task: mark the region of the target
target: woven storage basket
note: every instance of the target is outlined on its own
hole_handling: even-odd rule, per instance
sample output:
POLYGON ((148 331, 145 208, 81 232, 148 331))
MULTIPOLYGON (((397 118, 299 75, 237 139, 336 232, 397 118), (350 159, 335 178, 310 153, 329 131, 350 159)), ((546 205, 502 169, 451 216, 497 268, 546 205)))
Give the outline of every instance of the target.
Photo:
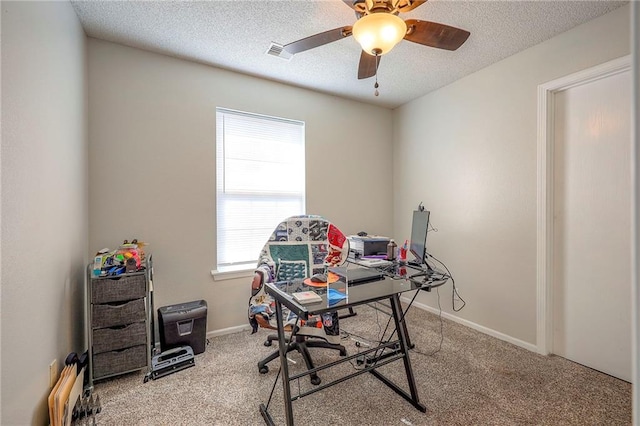
POLYGON ((95 379, 112 375, 140 369, 147 365, 147 354, 145 345, 141 345, 118 351, 113 351, 96 354, 93 357, 93 371, 95 379))
POLYGON ((92 303, 105 303, 131 300, 144 297, 146 293, 146 283, 145 272, 128 275, 124 275, 112 277, 92 278, 92 303))
POLYGON ((94 330, 93 335, 93 352, 96 353, 118 350, 133 346, 146 344, 147 340, 147 334, 146 325, 143 321, 122 327, 104 328, 94 330))
POLYGON ((112 304, 92 305, 92 326, 95 328, 103 328, 145 321, 145 303, 143 298, 120 304, 112 304))

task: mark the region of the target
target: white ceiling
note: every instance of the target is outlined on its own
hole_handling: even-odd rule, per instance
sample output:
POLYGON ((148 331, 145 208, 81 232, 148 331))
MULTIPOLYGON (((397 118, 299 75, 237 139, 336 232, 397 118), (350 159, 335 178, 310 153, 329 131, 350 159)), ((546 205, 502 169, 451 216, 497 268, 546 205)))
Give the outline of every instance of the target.
POLYGON ((360 47, 352 37, 297 54, 289 61, 265 54, 271 42, 286 44, 317 33, 352 24, 357 20, 354 11, 340 0, 304 1, 249 0, 177 1, 89 1, 71 2, 88 36, 194 61, 386 107, 394 108, 520 51, 621 6, 628 1, 541 1, 431 0, 401 17, 433 21, 471 31, 470 38, 457 50, 452 52, 428 47, 403 40, 389 53, 381 58, 378 76, 380 96, 374 97, 374 78, 357 80, 360 47))

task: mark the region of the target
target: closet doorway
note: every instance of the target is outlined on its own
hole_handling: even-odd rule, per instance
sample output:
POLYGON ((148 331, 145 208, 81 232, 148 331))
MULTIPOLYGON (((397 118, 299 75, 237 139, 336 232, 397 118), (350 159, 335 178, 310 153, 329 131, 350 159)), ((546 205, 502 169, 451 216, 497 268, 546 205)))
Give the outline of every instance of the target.
POLYGON ((547 271, 549 296, 550 334, 548 351, 571 360, 627 381, 632 378, 631 197, 631 73, 627 67, 610 73, 605 67, 605 72, 582 81, 573 82, 552 92, 549 101, 551 121, 550 129, 551 141, 549 172, 551 177, 549 184, 550 232, 546 242, 550 252, 547 271))

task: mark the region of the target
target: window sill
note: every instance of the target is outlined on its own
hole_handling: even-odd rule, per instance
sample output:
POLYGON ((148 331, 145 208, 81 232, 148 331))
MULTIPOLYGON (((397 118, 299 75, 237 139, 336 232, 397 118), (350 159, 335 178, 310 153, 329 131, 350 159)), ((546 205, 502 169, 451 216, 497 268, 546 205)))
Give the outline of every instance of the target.
POLYGON ((214 281, 221 281, 242 278, 247 278, 252 277, 254 273, 255 267, 252 267, 244 269, 234 269, 212 270, 211 274, 213 277, 214 281))

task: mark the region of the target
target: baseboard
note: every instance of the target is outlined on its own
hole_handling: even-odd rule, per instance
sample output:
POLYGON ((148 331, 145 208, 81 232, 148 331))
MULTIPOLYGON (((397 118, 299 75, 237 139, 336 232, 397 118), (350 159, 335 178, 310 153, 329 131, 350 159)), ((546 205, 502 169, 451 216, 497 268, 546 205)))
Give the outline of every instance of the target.
POLYGON ((241 325, 222 329, 210 331, 206 333, 206 337, 209 338, 232 334, 251 330, 251 326, 249 324, 241 325))
MULTIPOLYGON (((526 349, 530 351, 538 353, 538 349, 536 345, 521 340, 475 323, 443 311, 442 313, 442 317, 478 331, 496 338, 526 349)), ((414 301, 413 306, 438 315, 439 314, 439 310, 430 306, 414 301)), ((409 303, 412 299, 405 297, 400 297, 403 302, 409 303)))
MULTIPOLYGON (((244 324, 246 325, 241 325, 227 328, 218 330, 210 331, 206 333, 206 339, 231 334, 248 331, 252 330, 250 324, 244 324)), ((161 353, 161 347, 159 340, 154 343, 154 349, 155 347, 154 353, 161 353)))

